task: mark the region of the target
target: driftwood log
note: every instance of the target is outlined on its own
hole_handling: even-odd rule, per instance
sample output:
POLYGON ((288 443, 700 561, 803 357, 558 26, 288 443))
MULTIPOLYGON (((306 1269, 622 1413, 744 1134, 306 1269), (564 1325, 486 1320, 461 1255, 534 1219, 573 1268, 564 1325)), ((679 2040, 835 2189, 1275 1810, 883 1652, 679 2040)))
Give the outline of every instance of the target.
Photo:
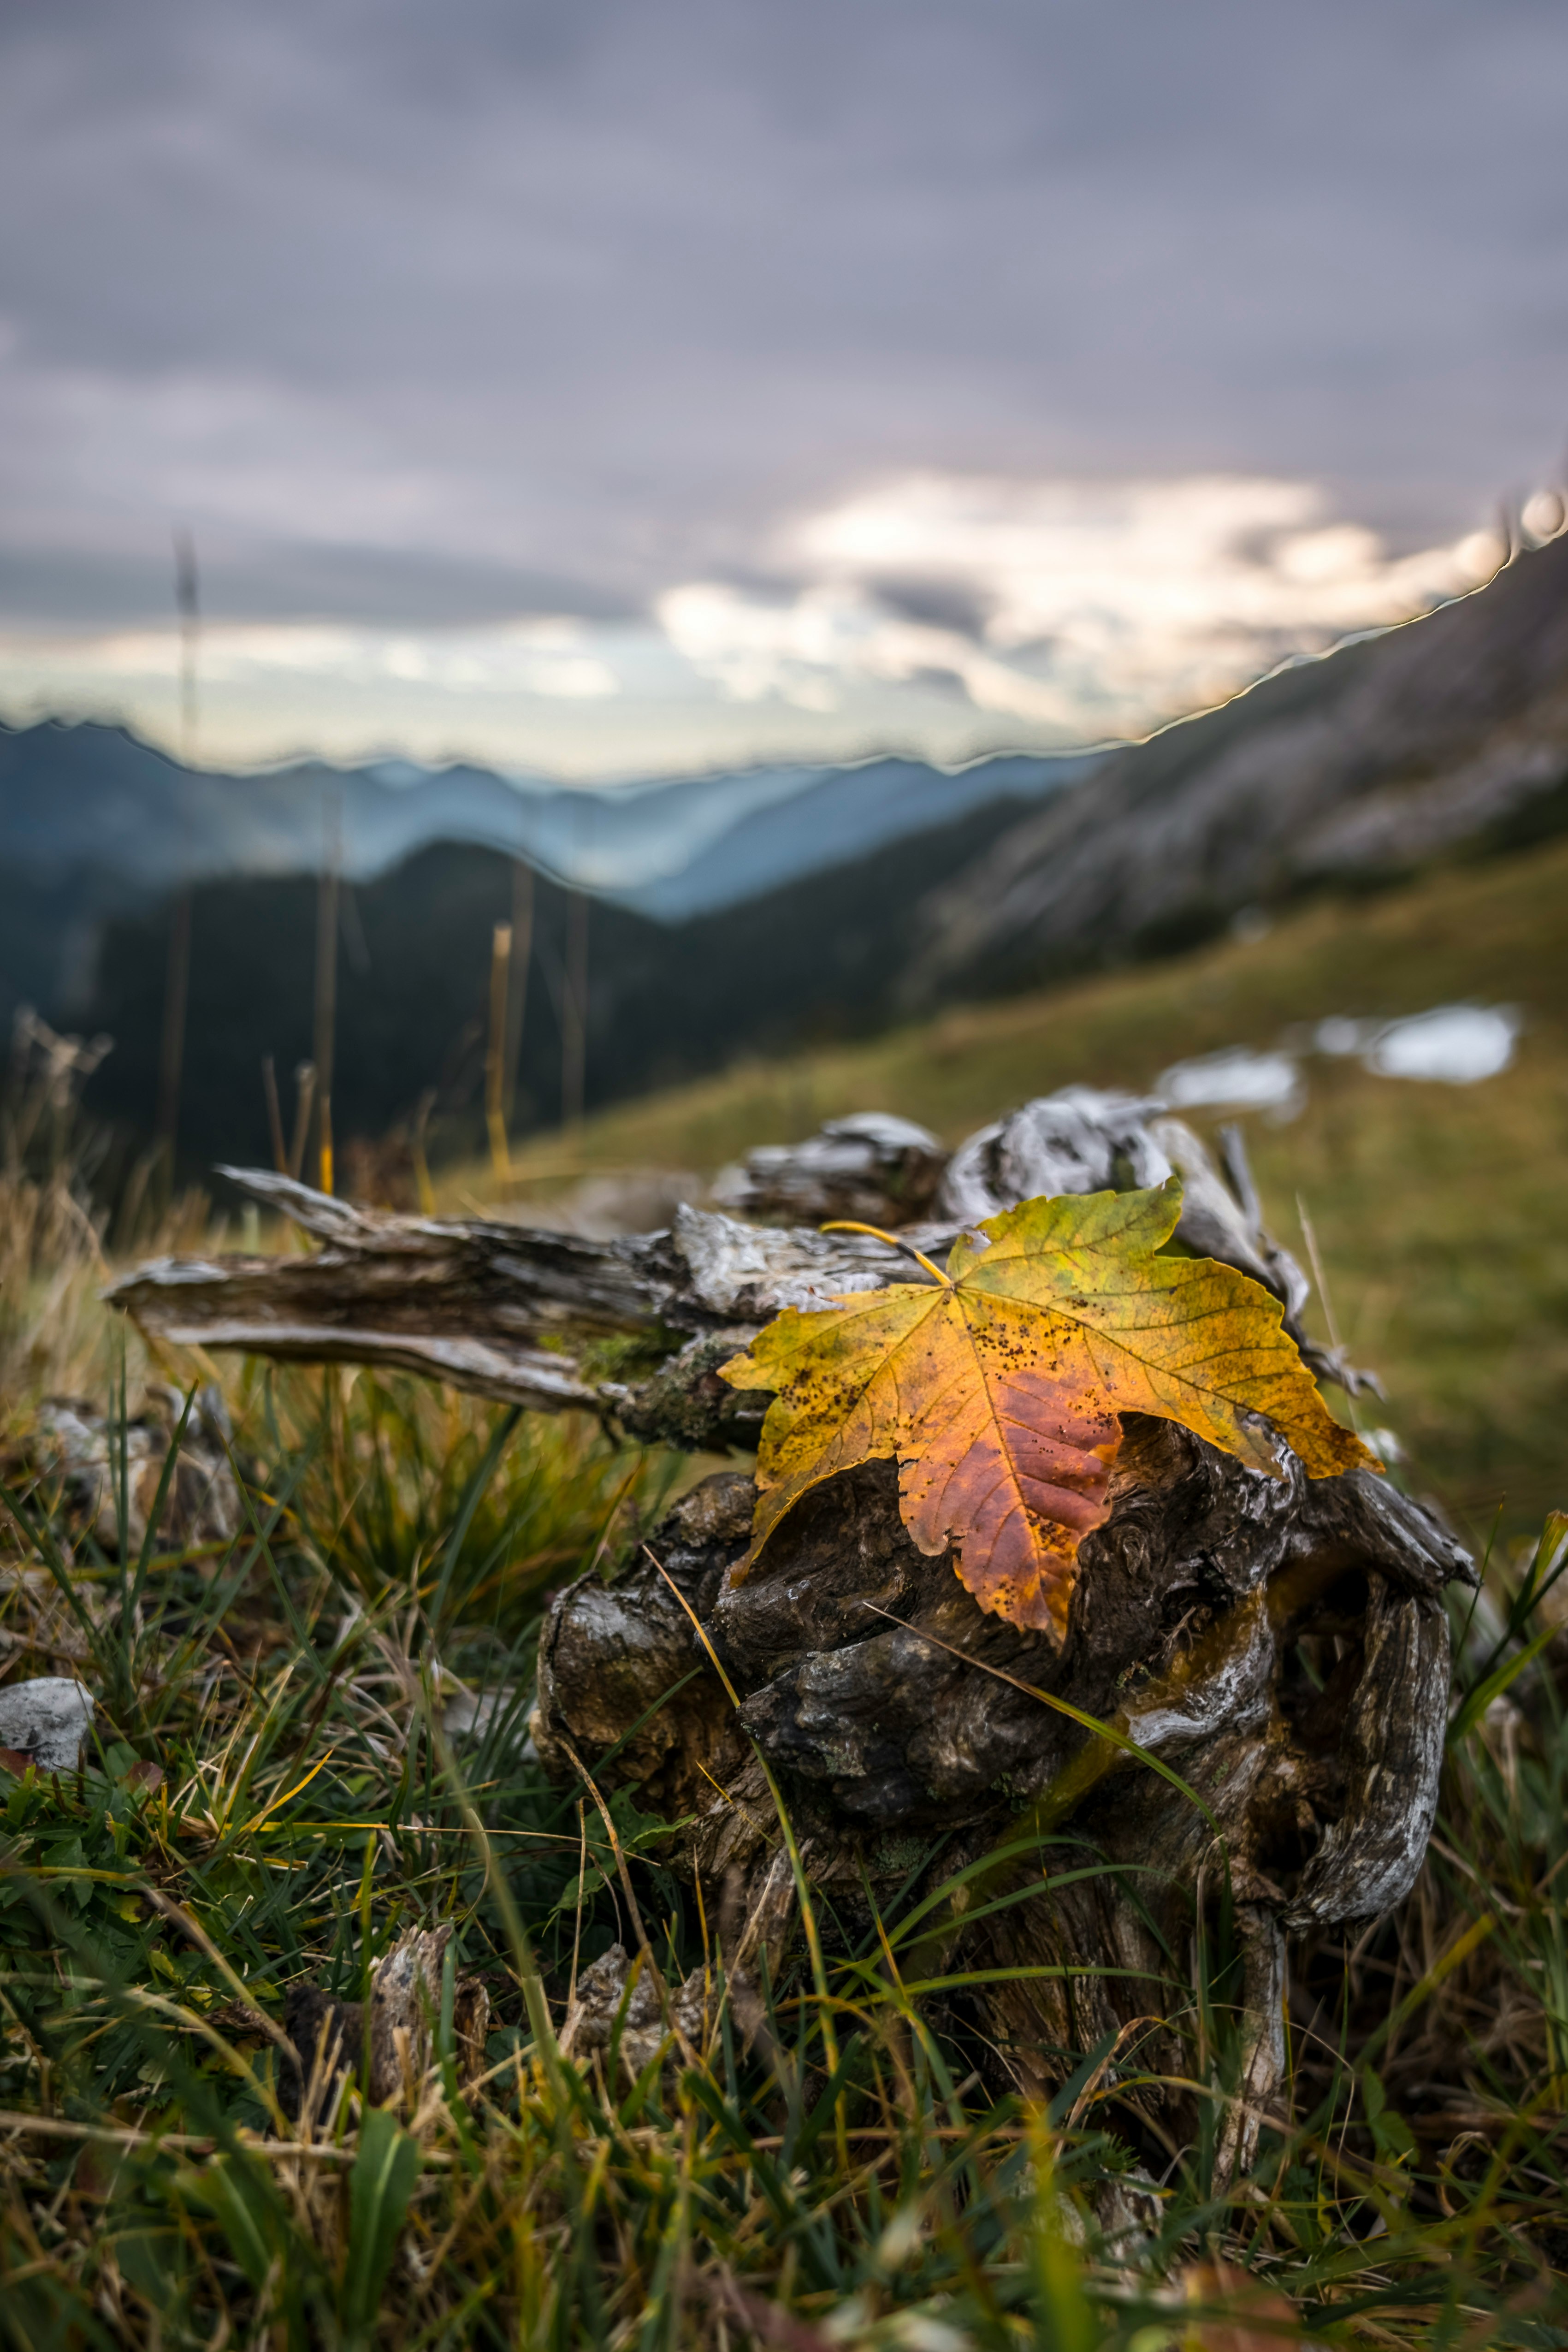
MULTIPOLYGON (((722 1893, 731 1967, 745 1969, 792 1933, 794 1879, 761 1759, 786 1791, 808 1876, 845 1933, 864 1933, 870 1904, 981 1862, 964 1898, 934 1909, 907 1976, 994 1971, 979 1992, 981 2030, 1016 2083, 1039 2091, 1112 2032, 1144 2031, 1139 2067, 1187 2074, 1173 2033, 1197 1913, 1228 1879, 1244 1960, 1242 2068, 1226 2127, 1226 2162, 1245 2158, 1282 2079, 1285 1935, 1376 1916, 1411 1886, 1434 1820, 1450 1674, 1444 1584, 1474 1576, 1467 1556, 1429 1513, 1370 1471, 1311 1482, 1288 1453, 1269 1477, 1162 1420, 1127 1418, 1108 1521, 1085 1540, 1064 1645, 984 1614, 944 1557, 920 1554, 900 1522, 895 1465, 874 1463, 826 1484, 799 1504, 744 1585, 729 1578, 748 1540, 754 1486, 740 1465, 692 1488, 617 1581, 588 1576, 555 1601, 541 1638, 535 1737, 548 1769, 640 1785, 645 1807, 689 1822, 683 1862, 722 1893), (1190 1795, 1049 1701, 1088 1714, 1172 1768, 1190 1795), (732 1706, 696 1626, 740 1699, 732 1706)), ((153 1335, 281 1359, 396 1365, 538 1409, 590 1409, 636 1436, 706 1450, 754 1447, 764 1400, 724 1384, 716 1369, 779 1310, 909 1277, 909 1258, 894 1243, 683 1209, 669 1232, 601 1242, 499 1222, 400 1217, 355 1208, 268 1174, 227 1171, 315 1236, 311 1256, 159 1261, 110 1291, 153 1335)), ((1299 1324, 1308 1286, 1264 1231, 1238 1136, 1224 1139, 1220 1175, 1193 1133, 1149 1103, 1076 1088, 1030 1105, 947 1155, 923 1130, 879 1116, 841 1122, 796 1150, 754 1154, 718 1191, 744 1216, 852 1214, 892 1228, 937 1258, 965 1225, 1025 1197, 1156 1182, 1176 1168, 1186 1188, 1178 1244, 1240 1266, 1276 1293, 1315 1368, 1353 1386, 1364 1378, 1311 1346, 1299 1324)))

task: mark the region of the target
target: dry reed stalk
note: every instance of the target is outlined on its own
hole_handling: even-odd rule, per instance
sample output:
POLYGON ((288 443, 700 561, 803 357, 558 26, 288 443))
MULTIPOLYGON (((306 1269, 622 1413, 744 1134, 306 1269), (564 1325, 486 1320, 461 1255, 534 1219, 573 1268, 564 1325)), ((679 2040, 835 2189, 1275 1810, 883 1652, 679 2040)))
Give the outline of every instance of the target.
POLYGON ((486 1126, 493 1170, 498 1183, 509 1181, 510 1169, 505 1109, 506 1073, 507 1066, 507 1005, 510 992, 511 925, 498 922, 493 931, 485 1080, 486 1126))

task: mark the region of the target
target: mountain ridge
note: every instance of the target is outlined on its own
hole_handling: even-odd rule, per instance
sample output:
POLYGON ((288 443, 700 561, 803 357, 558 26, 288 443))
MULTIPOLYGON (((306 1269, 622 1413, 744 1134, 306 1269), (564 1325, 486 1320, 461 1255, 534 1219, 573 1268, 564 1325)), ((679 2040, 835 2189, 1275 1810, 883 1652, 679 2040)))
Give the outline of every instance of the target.
POLYGON ((1279 670, 1226 704, 1106 757, 1091 774, 1003 834, 979 859, 929 894, 899 1000, 910 1011, 947 994, 1007 991, 1095 963, 1190 944, 1249 908, 1267 908, 1318 886, 1358 887, 1410 871, 1469 842, 1568 822, 1568 535, 1521 555, 1486 587, 1395 630, 1354 641, 1316 661, 1279 670))
MULTIPOLYGON (((755 1057, 880 1029, 890 1016, 889 993, 909 954, 914 912, 934 878, 961 864, 1018 815, 1020 802, 1003 800, 727 907, 668 926, 614 902, 594 902, 588 919, 587 1099, 590 1108, 755 1057)), ((346 1150, 413 1121, 430 1096, 433 1154, 459 1158, 483 1149, 482 1093, 493 928, 512 911, 509 860, 485 846, 434 843, 368 885, 345 884, 340 898, 333 1122, 346 1150)), ((318 894, 312 877, 229 877, 193 890, 189 1002, 180 1124, 181 1165, 196 1177, 218 1161, 266 1160, 271 1150, 260 1071, 269 1055, 287 1097, 295 1066, 311 1055, 318 894)), ((116 1040, 87 1087, 87 1107, 132 1153, 148 1131, 156 1097, 170 913, 166 906, 110 919, 77 1024, 116 1040)), ((546 876, 536 887, 521 1036, 516 1039, 517 1135, 556 1124, 562 1102, 563 1013, 570 923, 566 893, 546 876)))
POLYGON ((332 857, 348 880, 371 881, 438 840, 495 850, 665 924, 692 919, 1000 801, 1030 798, 1082 773, 1083 759, 997 757, 952 772, 902 757, 866 761, 845 768, 761 767, 587 792, 461 765, 429 771, 390 761, 350 769, 312 761, 238 775, 185 767, 124 730, 95 723, 45 721, 25 730, 0 727, 0 983, 11 995, 60 1006, 81 995, 93 926, 148 906, 176 889, 223 879, 316 873, 332 857))

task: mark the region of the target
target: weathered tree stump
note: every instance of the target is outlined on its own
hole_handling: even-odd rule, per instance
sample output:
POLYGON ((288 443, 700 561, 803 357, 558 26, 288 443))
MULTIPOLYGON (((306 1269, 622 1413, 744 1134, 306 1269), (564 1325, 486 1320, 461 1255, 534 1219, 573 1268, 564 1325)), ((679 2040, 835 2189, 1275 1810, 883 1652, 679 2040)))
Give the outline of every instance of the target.
MULTIPOLYGON (((739 1467, 690 1491, 615 1583, 590 1575, 556 1600, 541 1638, 536 1738, 548 1768, 641 1788, 643 1806, 685 1820, 683 1865, 722 1891, 730 1966, 744 1969, 791 1933, 795 1882, 762 1759, 785 1790, 809 1879, 849 1930, 908 1887, 982 1863, 962 1898, 928 1915, 915 1976, 979 1970, 980 2026, 1015 2081, 1038 2091, 1106 2036, 1181 2009, 1194 1916, 1228 1880, 1244 1958, 1244 2071, 1227 2128, 1227 2162, 1245 2157, 1281 2081, 1284 1936, 1377 1915, 1403 1896, 1418 1869, 1435 1813, 1449 1677, 1444 1584, 1473 1574, 1465 1553, 1429 1514, 1371 1471, 1312 1482, 1283 1447, 1275 1477, 1249 1468, 1166 1421, 1128 1416, 1107 1523, 1084 1539, 1064 1644, 986 1615, 943 1557, 919 1552, 900 1521, 895 1465, 873 1462, 812 1491, 786 1519, 745 1584, 730 1577, 749 1539, 754 1487, 739 1467), (1127 1740, 1170 1769, 1185 1790, 1126 1750, 1127 1740)), ((906 1277, 907 1259, 889 1243, 683 1211, 670 1233, 598 1244, 503 1223, 396 1218, 352 1209, 269 1176, 239 1176, 320 1239, 311 1258, 167 1262, 140 1270, 110 1293, 157 1334, 279 1357, 399 1364, 529 1405, 593 1409, 636 1435, 698 1447, 754 1445, 763 1400, 720 1381, 716 1368, 777 1311, 906 1277)), ((1276 1292, 1317 1369, 1356 1382, 1300 1332, 1306 1284, 1262 1229, 1238 1139, 1228 1142, 1223 1182, 1195 1136, 1153 1107, 1080 1089, 1029 1106, 952 1156, 898 1121, 846 1122, 798 1154, 763 1154, 725 1180, 729 1199, 756 1213, 809 1198, 814 1211, 926 1216, 907 1236, 937 1257, 965 1224, 1022 1198, 1159 1181, 1176 1166, 1186 1185, 1178 1244, 1239 1265, 1276 1292)), ((1181 2074, 1172 2039, 1140 2061, 1181 2074)))

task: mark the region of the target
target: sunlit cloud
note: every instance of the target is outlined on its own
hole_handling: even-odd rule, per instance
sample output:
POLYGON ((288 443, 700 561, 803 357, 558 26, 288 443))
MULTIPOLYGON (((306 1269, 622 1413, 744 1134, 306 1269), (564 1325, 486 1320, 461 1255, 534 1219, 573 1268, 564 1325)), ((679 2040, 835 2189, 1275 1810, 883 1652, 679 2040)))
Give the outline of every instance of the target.
MULTIPOLYGON (((587 624, 561 615, 473 629, 392 630, 319 623, 208 625, 199 641, 197 756, 208 764, 242 766, 312 753, 347 761, 397 754, 436 762, 465 758, 504 767, 537 761, 550 766, 551 708, 612 702, 622 692, 614 642, 596 643, 587 624)), ((142 628, 82 637, 18 633, 0 635, 0 711, 15 723, 49 715, 124 721, 166 749, 184 748, 180 720, 181 647, 174 631, 142 628)))
POLYGON ((755 702, 774 697, 810 710, 838 709, 848 684, 855 678, 901 686, 925 677, 948 679, 964 691, 976 708, 1071 735, 1080 715, 1068 698, 1048 683, 998 660, 959 633, 902 618, 849 584, 814 587, 785 602, 765 600, 721 583, 696 583, 667 592, 655 607, 669 640, 700 675, 737 700, 755 702))
POLYGON ((850 676, 904 681, 925 672, 946 674, 976 705, 1079 740, 1135 732, 1227 695, 1290 655, 1315 652, 1353 633, 1405 620, 1486 580, 1504 551, 1490 532, 1396 557, 1368 527, 1333 518, 1312 484, 1230 478, 1099 485, 919 474, 811 515, 779 533, 775 555, 810 582, 791 596, 767 597, 710 582, 666 593, 657 609, 673 643, 725 693, 750 701, 771 696, 824 708, 850 676), (969 615, 963 628, 916 617, 943 604, 969 615))
MULTIPOLYGON (((479 625, 393 626, 321 621, 208 625, 201 635, 199 758, 235 768, 311 752, 343 761, 399 755, 433 763, 455 759, 592 782, 781 760, 846 760, 892 749, 953 764, 998 750, 1052 751, 1136 735, 1233 692, 1281 661, 1410 617, 1486 580, 1504 551, 1489 531, 1402 553, 1304 481, 1239 477, 1095 483, 919 472, 762 528, 744 585, 734 576, 677 580, 654 596, 644 618, 609 621, 558 613, 479 625)), ((0 712, 15 722, 49 714, 122 719, 172 750, 180 746, 179 642, 172 625, 77 635, 0 635, 0 712)), ((1538 537, 1562 528, 1562 500, 1542 491, 1527 509, 1538 537)))

